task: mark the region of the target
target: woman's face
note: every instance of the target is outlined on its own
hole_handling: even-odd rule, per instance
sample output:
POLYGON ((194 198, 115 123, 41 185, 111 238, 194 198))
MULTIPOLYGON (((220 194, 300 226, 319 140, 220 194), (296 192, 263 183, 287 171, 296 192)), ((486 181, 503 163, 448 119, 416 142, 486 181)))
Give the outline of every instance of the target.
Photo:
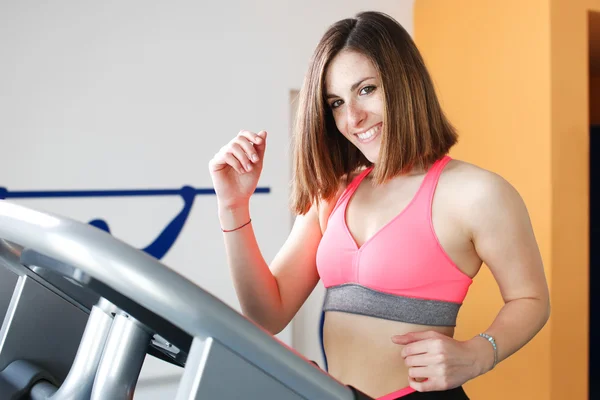
POLYGON ((326 96, 327 102, 331 109, 338 130, 363 153, 368 160, 375 163, 379 155, 381 140, 384 106, 382 87, 380 78, 371 60, 358 52, 345 50, 336 55, 331 62, 326 72, 325 81, 326 96))

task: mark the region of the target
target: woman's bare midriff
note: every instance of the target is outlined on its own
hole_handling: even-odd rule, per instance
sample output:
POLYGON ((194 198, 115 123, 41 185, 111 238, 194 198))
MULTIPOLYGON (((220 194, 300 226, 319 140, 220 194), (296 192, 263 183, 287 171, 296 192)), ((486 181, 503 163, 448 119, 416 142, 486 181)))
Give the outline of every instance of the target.
POLYGON ((375 398, 380 397, 408 386, 408 370, 401 355, 402 346, 392 342, 392 336, 418 331, 434 330, 452 337, 455 329, 451 327, 436 327, 411 324, 340 312, 326 312, 323 336, 325 350, 327 355, 328 369, 329 374, 345 385, 350 385, 370 396, 375 398))

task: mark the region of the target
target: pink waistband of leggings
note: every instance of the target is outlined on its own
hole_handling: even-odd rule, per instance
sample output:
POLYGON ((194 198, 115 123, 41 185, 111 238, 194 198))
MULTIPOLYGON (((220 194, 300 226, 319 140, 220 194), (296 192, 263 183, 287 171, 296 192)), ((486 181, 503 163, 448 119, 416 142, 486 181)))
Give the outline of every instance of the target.
POLYGON ((409 386, 394 392, 388 394, 381 397, 377 398, 377 400, 394 400, 412 393, 416 391, 416 390, 409 386))

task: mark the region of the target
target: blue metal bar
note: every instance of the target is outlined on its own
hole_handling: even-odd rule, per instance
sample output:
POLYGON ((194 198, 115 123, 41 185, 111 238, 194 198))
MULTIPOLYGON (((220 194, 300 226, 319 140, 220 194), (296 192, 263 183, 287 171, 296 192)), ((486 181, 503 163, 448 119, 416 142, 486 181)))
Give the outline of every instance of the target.
MULTIPOLYGON (((181 189, 144 189, 122 190, 79 190, 69 191, 65 190, 45 191, 10 191, 4 188, 0 187, 0 199, 54 198, 73 198, 96 197, 152 196, 160 196, 181 195, 181 189)), ((196 195, 214 195, 216 191, 212 188, 199 188, 195 190, 196 195)), ((270 187, 258 187, 254 192, 258 194, 263 193, 270 193, 270 187)))

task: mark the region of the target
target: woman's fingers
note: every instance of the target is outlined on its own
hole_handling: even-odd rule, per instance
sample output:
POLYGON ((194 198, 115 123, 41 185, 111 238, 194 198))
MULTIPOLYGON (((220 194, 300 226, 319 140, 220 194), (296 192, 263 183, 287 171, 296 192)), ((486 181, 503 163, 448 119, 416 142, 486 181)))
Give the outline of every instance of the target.
POLYGON ((257 134, 246 130, 242 130, 226 145, 214 156, 210 163, 211 170, 218 171, 224 168, 228 165, 241 174, 254 170, 254 164, 259 163, 265 148, 266 132, 262 131, 257 134))

